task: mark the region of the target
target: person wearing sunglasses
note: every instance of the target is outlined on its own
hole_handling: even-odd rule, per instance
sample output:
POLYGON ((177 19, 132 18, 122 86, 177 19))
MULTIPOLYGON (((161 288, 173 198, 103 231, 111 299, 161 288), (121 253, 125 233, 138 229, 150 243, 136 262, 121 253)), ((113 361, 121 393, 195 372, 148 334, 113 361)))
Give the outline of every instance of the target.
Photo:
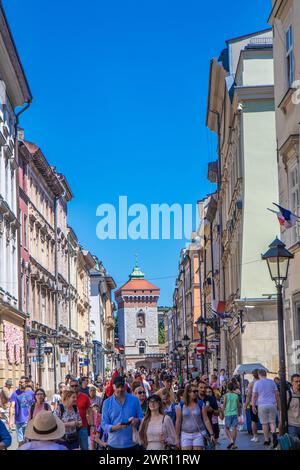
POLYGON ((135 388, 133 395, 137 397, 139 400, 143 415, 144 417, 146 413, 148 408, 146 393, 145 389, 144 388, 140 386, 140 387, 135 388))
POLYGON ((31 407, 29 413, 29 421, 35 418, 35 417, 39 412, 44 411, 51 411, 51 407, 46 401, 46 396, 45 391, 41 388, 40 388, 35 391, 34 396, 34 402, 31 407))
POLYGON ((205 447, 204 439, 208 431, 212 442, 215 443, 215 439, 212 426, 207 414, 207 406, 202 406, 198 398, 198 389, 192 385, 187 385, 183 396, 183 400, 177 408, 176 411, 176 444, 179 449, 180 446, 182 450, 203 450, 205 447))

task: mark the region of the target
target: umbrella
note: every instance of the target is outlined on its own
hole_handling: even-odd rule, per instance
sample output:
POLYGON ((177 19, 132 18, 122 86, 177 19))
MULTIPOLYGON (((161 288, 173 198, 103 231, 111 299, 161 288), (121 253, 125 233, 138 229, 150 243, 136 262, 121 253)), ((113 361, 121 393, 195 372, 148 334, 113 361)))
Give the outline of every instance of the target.
POLYGON ((267 372, 269 372, 267 368, 260 363, 253 363, 251 364, 241 364, 237 366, 234 372, 234 375, 250 374, 256 369, 260 370, 264 370, 267 372))

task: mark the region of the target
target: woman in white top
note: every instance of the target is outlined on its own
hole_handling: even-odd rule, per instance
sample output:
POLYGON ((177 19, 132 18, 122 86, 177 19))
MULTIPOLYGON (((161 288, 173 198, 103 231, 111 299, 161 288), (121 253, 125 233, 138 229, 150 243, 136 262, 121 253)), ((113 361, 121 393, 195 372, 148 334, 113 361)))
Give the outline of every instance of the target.
POLYGON ((162 400, 158 395, 152 395, 148 401, 148 409, 144 419, 143 419, 139 433, 141 445, 147 450, 164 450, 168 447, 175 446, 176 440, 175 428, 171 419, 169 416, 164 416, 162 400))

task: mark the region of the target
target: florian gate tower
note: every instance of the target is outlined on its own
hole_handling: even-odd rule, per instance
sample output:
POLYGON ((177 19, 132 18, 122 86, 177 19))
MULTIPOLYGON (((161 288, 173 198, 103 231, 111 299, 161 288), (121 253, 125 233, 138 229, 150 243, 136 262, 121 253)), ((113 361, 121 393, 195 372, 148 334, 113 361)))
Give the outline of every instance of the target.
POLYGON ((115 298, 118 305, 118 324, 119 344, 124 347, 125 365, 126 370, 134 369, 143 365, 148 368, 153 368, 160 367, 160 362, 158 332, 158 311, 157 304, 161 290, 146 280, 144 275, 137 264, 129 277, 129 281, 116 291, 115 298))

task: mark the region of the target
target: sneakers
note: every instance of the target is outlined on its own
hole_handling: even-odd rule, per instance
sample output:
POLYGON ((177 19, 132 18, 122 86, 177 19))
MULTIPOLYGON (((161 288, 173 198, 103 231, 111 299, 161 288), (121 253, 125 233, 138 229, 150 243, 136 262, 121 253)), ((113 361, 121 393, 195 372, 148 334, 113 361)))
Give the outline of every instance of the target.
POLYGON ((255 442, 255 443, 259 441, 258 437, 257 436, 253 436, 251 440, 251 442, 255 442))

